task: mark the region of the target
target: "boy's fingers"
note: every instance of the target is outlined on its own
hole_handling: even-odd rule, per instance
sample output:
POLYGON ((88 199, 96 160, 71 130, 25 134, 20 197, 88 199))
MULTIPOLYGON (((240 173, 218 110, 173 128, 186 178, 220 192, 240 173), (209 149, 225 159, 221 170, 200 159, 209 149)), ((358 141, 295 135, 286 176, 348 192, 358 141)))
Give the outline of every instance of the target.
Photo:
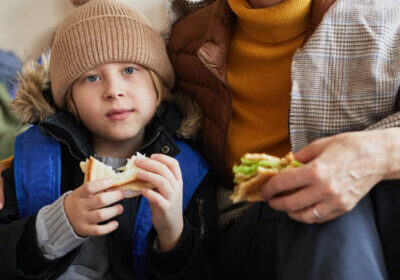
POLYGON ((4 204, 4 184, 1 174, 1 172, 5 169, 7 168, 5 166, 0 164, 0 211, 3 208, 4 204))
POLYGON ((112 191, 107 191, 98 193, 89 199, 88 206, 89 210, 92 210, 102 208, 115 203, 125 198, 123 191, 119 190, 116 190, 112 191))
POLYGON ((181 170, 179 164, 179 163, 176 159, 166 155, 160 154, 153 154, 151 157, 151 159, 157 160, 165 165, 170 169, 174 176, 176 180, 177 180, 180 182, 182 181, 182 177, 181 170))
POLYGON ((124 194, 124 197, 127 198, 133 198, 138 196, 141 195, 140 190, 139 190, 125 189, 127 190, 122 190, 124 194))
POLYGON ((0 177, 0 211, 3 208, 4 204, 4 192, 3 181, 0 177))
POLYGON ((163 177, 157 174, 142 170, 137 173, 137 177, 140 181, 144 181, 149 183, 155 187, 156 187, 158 191, 161 195, 167 199, 169 199, 170 198, 172 194, 172 190, 169 182, 163 177))
POLYGON ((118 204, 111 207, 104 208, 95 210, 94 211, 90 211, 88 217, 88 222, 92 224, 96 224, 110 219, 123 213, 123 209, 122 205, 118 204))
POLYGON ((136 161, 136 162, 138 166, 139 167, 144 169, 149 172, 153 173, 165 178, 166 179, 171 183, 176 182, 176 179, 174 175, 170 169, 164 164, 163 163, 153 159, 147 158, 141 158, 136 161))
POLYGON ((92 236, 100 236, 105 235, 113 231, 118 228, 118 222, 113 220, 113 221, 108 222, 107 224, 101 225, 89 225, 85 230, 85 235, 92 236))
POLYGON ((101 179, 88 182, 84 184, 82 189, 84 194, 88 196, 92 195, 105 190, 111 187, 112 183, 112 179, 108 178, 103 178, 105 179, 101 179))
POLYGON ((141 192, 142 195, 148 200, 150 205, 155 205, 159 208, 164 208, 166 202, 162 195, 161 195, 153 190, 149 189, 142 189, 141 192))

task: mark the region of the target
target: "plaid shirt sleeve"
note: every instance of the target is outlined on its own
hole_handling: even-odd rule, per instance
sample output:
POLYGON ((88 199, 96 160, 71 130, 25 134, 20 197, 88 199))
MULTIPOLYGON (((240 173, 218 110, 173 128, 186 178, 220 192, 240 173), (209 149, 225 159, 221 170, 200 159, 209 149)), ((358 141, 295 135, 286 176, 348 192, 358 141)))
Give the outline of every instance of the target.
MULTIPOLYGON (((367 130, 381 129, 395 127, 400 127, 400 112, 397 112, 383 119, 375 124, 368 127, 367 130)), ((400 104, 397 104, 397 108, 399 108, 400 106, 400 104)), ((400 92, 398 95, 400 96, 400 92)))
POLYGON ((339 0, 326 13, 322 22, 303 48, 298 50, 293 58, 292 67, 292 85, 290 115, 290 136, 293 150, 296 151, 307 145, 313 140, 345 132, 400 127, 400 6, 396 0, 381 1, 377 0, 371 0, 375 4, 360 2, 356 5, 349 0, 339 0))

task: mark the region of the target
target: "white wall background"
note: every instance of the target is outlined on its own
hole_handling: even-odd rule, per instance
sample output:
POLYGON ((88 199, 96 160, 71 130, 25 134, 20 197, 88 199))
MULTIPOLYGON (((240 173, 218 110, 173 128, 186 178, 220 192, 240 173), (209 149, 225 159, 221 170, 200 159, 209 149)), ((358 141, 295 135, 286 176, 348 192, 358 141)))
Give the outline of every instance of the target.
MULTIPOLYGON (((46 50, 48 46, 53 33, 58 25, 73 7, 69 0, 0 0, 0 48, 4 50, 11 50, 23 60, 33 57, 37 58, 43 50, 46 50)), ((125 0, 132 6, 143 13, 150 21, 155 29, 160 32, 168 30, 168 11, 167 13, 168 0, 125 0)))

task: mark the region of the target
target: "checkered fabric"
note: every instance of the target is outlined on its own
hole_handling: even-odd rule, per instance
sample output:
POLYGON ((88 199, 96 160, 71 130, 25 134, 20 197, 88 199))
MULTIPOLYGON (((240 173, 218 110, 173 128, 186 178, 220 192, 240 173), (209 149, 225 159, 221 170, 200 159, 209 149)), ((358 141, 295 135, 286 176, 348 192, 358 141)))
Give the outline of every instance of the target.
MULTIPOLYGON (((292 86, 289 125, 292 150, 297 151, 316 139, 344 132, 378 129, 400 126, 400 4, 398 0, 367 0, 359 1, 355 4, 353 0, 337 0, 325 15, 321 23, 307 43, 294 54, 292 65, 292 86)), ((214 0, 174 0, 187 14, 210 4, 214 0)))
POLYGON ((343 132, 386 128, 400 126, 400 96, 399 92, 400 82, 400 3, 396 0, 367 0, 359 1, 355 4, 353 0, 338 0, 325 15, 323 21, 303 48, 298 50, 294 56, 292 64, 292 83, 290 121, 290 136, 293 151, 297 151, 315 139, 343 132))

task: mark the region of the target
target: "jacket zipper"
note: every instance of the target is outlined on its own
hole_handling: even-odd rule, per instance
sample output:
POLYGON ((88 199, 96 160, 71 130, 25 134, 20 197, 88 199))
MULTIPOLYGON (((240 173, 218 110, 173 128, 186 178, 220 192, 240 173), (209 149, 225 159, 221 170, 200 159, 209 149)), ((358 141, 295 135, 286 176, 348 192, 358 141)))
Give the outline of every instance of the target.
POLYGON ((155 141, 159 136, 161 133, 161 131, 157 131, 156 135, 152 138, 144 145, 138 149, 138 151, 142 150, 146 148, 155 142, 155 141))
POLYGON ((52 270, 54 271, 50 273, 45 279, 46 280, 52 279, 53 276, 56 272, 56 270, 52 270))
POLYGON ((70 153, 73 157, 79 161, 83 160, 82 159, 74 155, 74 153, 73 153, 69 143, 63 139, 60 138, 55 136, 52 132, 48 131, 46 132, 48 133, 55 139, 60 142, 61 142, 66 145, 70 153))
POLYGON ((197 198, 198 208, 199 212, 200 224, 199 235, 200 233, 200 239, 203 240, 205 236, 205 226, 204 209, 204 199, 202 198, 197 198))

